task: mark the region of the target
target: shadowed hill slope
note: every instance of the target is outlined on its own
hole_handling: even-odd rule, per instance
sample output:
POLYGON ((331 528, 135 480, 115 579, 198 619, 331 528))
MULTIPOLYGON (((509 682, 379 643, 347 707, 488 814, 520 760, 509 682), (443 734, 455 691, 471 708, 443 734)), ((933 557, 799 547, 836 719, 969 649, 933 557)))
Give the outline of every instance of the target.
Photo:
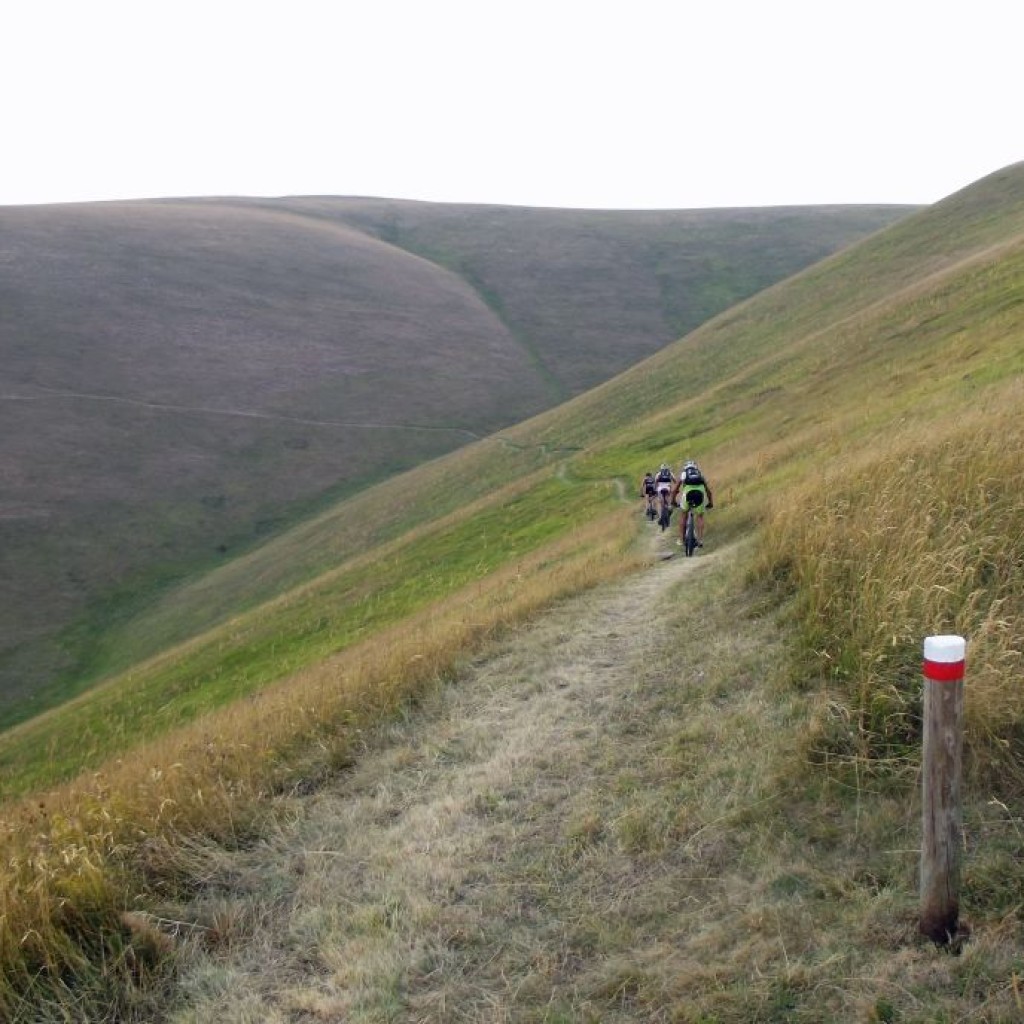
POLYGON ((302 198, 279 201, 289 209, 356 226, 388 242, 447 267, 469 282, 528 350, 565 398, 578 394, 626 369, 730 306, 911 212, 909 207, 853 206, 635 212, 531 209, 495 206, 464 206, 380 200, 302 198))
POLYGON ((49 645, 32 644, 82 612, 87 602, 124 588, 134 602, 136 587, 225 555, 274 529, 310 501, 436 456, 551 400, 547 386, 521 349, 467 284, 448 271, 342 226, 261 211, 140 205, 7 210, 2 214, 4 243, 15 256, 4 269, 0 314, 3 455, 4 654, 22 648, 4 673, 4 692, 20 689, 15 679, 44 679, 75 664, 49 645))
POLYGON ((105 668, 97 639, 111 623, 125 620, 170 582, 222 562, 325 503, 530 416, 656 350, 684 327, 907 211, 897 207, 678 214, 594 214, 346 200, 293 200, 254 202, 221 200, 108 203, 0 209, 0 420, 3 484, 0 511, 0 724, 59 699, 105 668))

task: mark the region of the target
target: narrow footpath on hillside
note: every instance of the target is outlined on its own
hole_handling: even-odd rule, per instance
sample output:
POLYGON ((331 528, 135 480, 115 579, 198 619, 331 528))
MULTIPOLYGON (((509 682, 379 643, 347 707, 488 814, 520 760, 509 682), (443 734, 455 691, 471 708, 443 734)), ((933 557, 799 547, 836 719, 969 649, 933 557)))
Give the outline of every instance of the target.
MULTIPOLYGON (((753 748, 745 749, 744 729, 759 719, 757 678, 774 642, 768 622, 741 609, 729 592, 736 550, 670 558, 674 539, 652 525, 652 564, 630 578, 563 602, 371 738, 356 766, 310 797, 290 799, 277 834, 250 850, 210 855, 202 906, 191 909, 217 931, 218 941, 181 980, 179 1004, 167 1019, 183 1022, 668 1020, 692 984, 703 983, 700 948, 721 943, 722 906, 750 883, 736 863, 743 846, 727 829, 731 818, 766 799, 753 748)), ((774 937, 763 967, 779 953, 774 937)))
POLYGON ((311 795, 289 798, 276 833, 248 850, 207 854, 205 891, 191 911, 217 938, 184 973, 167 1019, 175 1024, 309 1022, 681 1021, 699 993, 721 989, 734 970, 751 1005, 762 1005, 800 943, 787 946, 777 925, 751 931, 747 917, 757 912, 760 869, 775 877, 779 865, 756 869, 750 864, 751 831, 736 826, 779 798, 770 776, 772 717, 785 711, 765 693, 765 670, 778 644, 770 616, 757 613, 739 582, 740 548, 675 557, 674 537, 653 527, 651 564, 631 577, 561 603, 372 736, 355 765, 311 795))

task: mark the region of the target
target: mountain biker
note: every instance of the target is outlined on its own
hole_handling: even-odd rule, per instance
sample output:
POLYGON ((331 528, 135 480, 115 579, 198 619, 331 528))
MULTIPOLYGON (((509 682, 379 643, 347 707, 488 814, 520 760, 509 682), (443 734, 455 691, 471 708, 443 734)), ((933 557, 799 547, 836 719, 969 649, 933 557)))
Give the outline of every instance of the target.
POLYGON ((655 485, 660 501, 659 523, 663 530, 669 525, 672 507, 670 498, 675 482, 675 476, 667 463, 662 463, 655 479, 655 485))
POLYGON ((713 509, 713 500, 712 489, 694 460, 687 460, 680 473, 679 478, 672 490, 670 498, 671 502, 680 506, 682 514, 680 518, 680 545, 685 544, 686 525, 690 514, 695 516, 695 535, 698 548, 703 546, 704 524, 704 509, 713 509))
POLYGON ((655 506, 657 495, 655 476, 653 472, 648 471, 644 476, 641 482, 640 490, 641 496, 645 498, 645 511, 648 518, 653 519, 658 515, 655 506))
POLYGON ((660 498, 664 501, 668 496, 675 482, 675 477, 670 467, 666 463, 662 463, 657 473, 655 480, 656 489, 660 498))

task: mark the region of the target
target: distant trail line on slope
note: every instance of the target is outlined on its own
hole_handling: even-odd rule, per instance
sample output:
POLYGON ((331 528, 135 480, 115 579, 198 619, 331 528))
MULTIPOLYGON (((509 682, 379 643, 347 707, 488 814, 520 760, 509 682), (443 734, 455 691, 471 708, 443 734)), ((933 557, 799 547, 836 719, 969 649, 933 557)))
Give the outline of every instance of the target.
POLYGON ((494 434, 491 439, 515 451, 523 451, 535 449, 546 455, 553 454, 574 454, 587 450, 581 446, 558 446, 547 443, 535 444, 525 444, 514 441, 500 434, 494 434))
POLYGON ((128 405, 163 412, 176 412, 212 416, 221 416, 276 421, 305 425, 380 430, 401 430, 419 432, 444 432, 460 434, 478 441, 484 436, 466 428, 427 425, 318 419, 227 408, 215 408, 154 402, 120 396, 77 392, 36 386, 45 394, 35 395, 8 394, 0 395, 0 401, 43 401, 61 398, 128 405))

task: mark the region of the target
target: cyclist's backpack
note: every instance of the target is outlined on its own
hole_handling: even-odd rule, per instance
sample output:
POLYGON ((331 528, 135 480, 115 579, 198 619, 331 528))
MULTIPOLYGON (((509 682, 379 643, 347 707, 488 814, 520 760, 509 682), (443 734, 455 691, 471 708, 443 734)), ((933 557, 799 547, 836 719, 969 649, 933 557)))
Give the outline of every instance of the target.
POLYGON ((692 466, 686 468, 684 475, 684 480, 686 484, 700 485, 704 485, 704 479, 701 473, 697 467, 692 466))
POLYGON ((670 470, 660 470, 656 479, 660 482, 671 482, 672 477, 670 470))

